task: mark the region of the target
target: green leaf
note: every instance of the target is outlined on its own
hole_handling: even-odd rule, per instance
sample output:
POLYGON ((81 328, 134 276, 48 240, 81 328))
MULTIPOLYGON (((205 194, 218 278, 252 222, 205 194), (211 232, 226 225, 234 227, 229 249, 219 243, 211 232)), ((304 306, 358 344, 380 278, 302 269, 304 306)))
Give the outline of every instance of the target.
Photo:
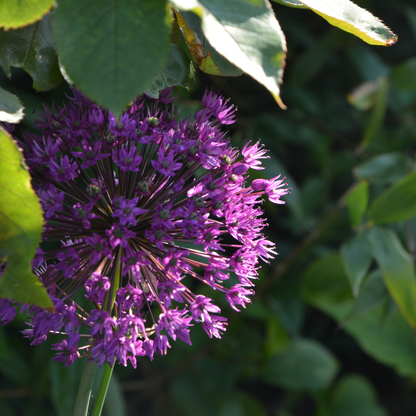
POLYGON ((341 247, 341 253, 345 269, 351 285, 354 296, 358 295, 363 278, 367 273, 371 264, 372 258, 372 252, 370 244, 365 233, 361 232, 356 234, 353 238, 346 242, 341 247))
POLYGON ((393 183, 399 180, 408 173, 411 166, 409 159, 402 153, 396 152, 392 152, 390 153, 386 153, 376 156, 360 165, 354 169, 354 174, 357 179, 367 179, 372 183, 380 183, 384 184, 389 183, 393 183))
POLYGON ((8 378, 21 385, 27 385, 30 381, 30 372, 28 363, 25 356, 11 343, 11 339, 8 339, 3 327, 0 327, 0 346, 1 350, 0 361, 0 373, 3 379, 8 378))
POLYGON ((298 336, 301 332, 304 324, 305 312, 305 306, 300 295, 298 285, 292 282, 283 284, 278 284, 278 294, 275 294, 267 299, 267 304, 269 305, 268 314, 270 318, 270 308, 274 315, 283 326, 287 333, 292 337, 298 336))
POLYGON ((23 110, 24 108, 18 97, 6 91, 0 87, 0 121, 4 121, 10 123, 18 123, 23 119, 24 115, 23 110))
POLYGON ((269 3, 265 0, 257 5, 241 0, 231 0, 227 1, 219 0, 171 0, 172 5, 181 10, 193 11, 202 18, 202 29, 208 41, 219 53, 236 66, 251 76, 269 90, 281 108, 285 108, 280 98, 279 84, 281 84, 286 54, 286 43, 284 35, 276 19, 269 3))
POLYGON ((168 54, 168 58, 163 68, 150 88, 146 90, 146 94, 154 98, 159 98, 159 91, 165 88, 176 86, 181 86, 187 89, 190 88, 195 79, 195 75, 193 65, 186 53, 177 46, 171 43, 168 54))
POLYGON ((394 311, 386 317, 385 309, 386 305, 381 303, 367 313, 356 318, 346 322, 345 328, 348 333, 354 337, 365 352, 376 359, 386 364, 394 367, 399 374, 406 375, 416 376, 416 340, 413 329, 407 324, 398 310, 394 311))
POLYGON ((261 375, 262 379, 267 382, 280 387, 292 390, 304 390, 313 391, 325 389, 332 381, 336 375, 338 370, 338 364, 336 359, 329 350, 315 341, 304 339, 299 339, 293 341, 287 350, 278 354, 266 363, 261 375))
POLYGON ((374 106, 377 102, 379 94, 379 83, 374 81, 367 81, 354 89, 347 97, 347 101, 356 108, 363 111, 369 109, 374 106))
POLYGON ((4 27, 5 30, 12 29, 16 29, 30 24, 42 18, 52 7, 54 3, 54 0, 39 0, 35 1, 25 0, 9 0, 0 2, 0 27, 4 27))
POLYGON ((62 364, 55 361, 50 361, 48 364, 49 376, 51 383, 50 397, 53 405, 54 405, 55 414, 58 416, 72 416, 74 412, 75 401, 83 370, 85 364, 85 360, 79 359, 67 367, 63 367, 62 364))
POLYGON ((309 7, 308 7, 303 4, 298 0, 272 0, 280 4, 290 7, 292 7, 300 9, 309 9, 309 7))
POLYGON ((329 410, 329 414, 339 416, 387 416, 387 412, 378 405, 376 393, 372 386, 364 377, 357 375, 348 375, 340 381, 330 403, 329 410))
POLYGON ((69 77, 79 89, 100 105, 107 108, 119 117, 127 104, 150 87, 166 61, 168 50, 171 19, 165 0, 133 0, 118 2, 116 8, 113 0, 93 0, 86 2, 80 2, 76 0, 61 0, 55 12, 55 34, 62 65, 69 77))
POLYGON ((385 116, 387 108, 388 98, 388 81, 384 78, 380 78, 378 81, 379 86, 376 99, 376 102, 371 115, 369 123, 366 128, 364 135, 359 147, 360 151, 366 148, 375 137, 376 137, 379 130, 384 121, 385 116))
POLYGON ((245 392, 240 392, 236 391, 229 394, 224 404, 216 415, 221 416, 250 416, 254 415, 259 416, 266 416, 265 406, 262 402, 255 398, 245 392))
POLYGON ((200 17, 194 13, 190 12, 182 12, 182 14, 175 10, 179 26, 180 26, 193 59, 195 60, 203 72, 214 75, 223 76, 238 76, 244 73, 241 70, 231 63, 223 56, 218 53, 210 44, 206 38, 202 30, 202 22, 200 17))
POLYGON ((305 5, 328 21, 332 25, 336 26, 345 31, 353 34, 368 43, 374 45, 390 46, 397 41, 397 36, 377 18, 367 11, 361 8, 348 0, 299 0, 305 5))
POLYGON ((365 81, 379 83, 376 81, 380 78, 389 78, 391 71, 390 67, 382 58, 375 48, 370 45, 359 42, 354 42, 346 49, 346 53, 351 62, 355 67, 363 80, 365 81))
POLYGON ((122 387, 118 379, 117 374, 113 374, 110 381, 106 398, 104 404, 102 416, 115 416, 113 415, 122 416, 126 416, 126 407, 122 387))
POLYGON ((266 355, 269 357, 273 356, 277 353, 281 352, 287 349, 289 344, 290 339, 283 324, 275 317, 271 317, 267 323, 267 339, 265 349, 266 347, 266 355))
POLYGON ((52 19, 51 14, 47 14, 41 21, 24 28, 12 31, 6 31, 0 30, 0 64, 8 77, 11 77, 10 66, 22 68, 33 78, 33 87, 40 92, 54 88, 64 80, 59 69, 58 58, 52 28, 52 19))
POLYGON ((336 316, 339 319, 344 318, 351 308, 353 297, 341 256, 336 253, 332 253, 317 260, 306 270, 303 277, 302 294, 307 302, 323 310, 332 316, 336 316))
POLYGON ((348 209, 350 220, 351 227, 356 227, 360 225, 362 221, 367 208, 369 196, 368 187, 368 182, 364 180, 359 183, 350 191, 346 197, 346 204, 348 209))
POLYGON ((401 63, 395 67, 392 73, 391 78, 391 84, 392 88, 399 90, 410 91, 416 92, 416 56, 401 63))
MULTIPOLYGON (((344 329, 353 336, 366 353, 378 360, 395 368, 400 374, 416 376, 416 338, 413 330, 405 321, 397 309, 386 315, 386 303, 382 302, 355 318, 348 319, 357 301, 352 296, 347 276, 344 270, 340 256, 332 254, 313 263, 303 277, 302 295, 309 304, 321 310, 339 322, 345 321, 344 329)), ((364 290, 363 286, 362 295, 364 290)))
POLYGON ((373 308, 383 301, 388 299, 389 295, 380 270, 375 270, 369 274, 365 280, 361 289, 358 297, 352 309, 346 318, 348 320, 358 317, 366 313, 373 308))
POLYGON ((369 240, 373 249, 374 256, 381 270, 384 280, 389 291, 399 308, 403 316, 412 328, 416 328, 416 278, 413 260, 409 254, 404 249, 394 231, 388 228, 374 227, 368 232, 369 240))
POLYGON ((416 170, 407 175, 401 180, 385 191, 374 200, 370 206, 368 212, 368 218, 375 223, 382 224, 406 220, 416 215, 416 170))
POLYGON ((53 305, 41 283, 31 270, 30 262, 34 256, 41 238, 43 223, 42 211, 38 200, 31 186, 29 173, 22 165, 22 158, 11 138, 4 130, 0 129, 0 257, 2 261, 6 261, 7 265, 0 279, 0 297, 12 299, 18 302, 34 304, 44 308, 52 309, 53 305))

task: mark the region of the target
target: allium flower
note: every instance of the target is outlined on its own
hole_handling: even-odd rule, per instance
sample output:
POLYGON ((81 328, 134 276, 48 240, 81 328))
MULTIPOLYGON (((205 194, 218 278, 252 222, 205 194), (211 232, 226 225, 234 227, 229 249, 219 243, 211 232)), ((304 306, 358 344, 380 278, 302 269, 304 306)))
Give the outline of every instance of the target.
MULTIPOLYGON (((259 266, 259 258, 267 262, 275 256, 274 245, 261 234, 266 224, 260 205, 265 194, 275 203, 283 203, 280 198, 289 192, 283 179, 256 180, 249 186, 248 168, 259 169, 266 152, 260 143, 245 146, 241 158, 221 130, 221 125, 234 123, 235 109, 214 92, 206 93, 203 100, 204 108, 192 120, 176 121, 168 90, 156 102, 140 97, 118 121, 111 113, 100 109, 79 92, 73 89, 74 96, 65 108, 46 112, 36 123, 42 135, 26 134, 22 146, 32 174, 34 188, 40 198, 46 217, 42 244, 32 264, 55 304, 56 313, 52 314, 34 306, 29 309, 29 329, 24 332, 35 346, 53 333, 57 340, 52 349, 57 351, 56 360, 68 365, 81 356, 88 356, 100 365, 106 362, 136 365, 137 356, 165 355, 172 339, 191 344, 190 326, 200 322, 208 336, 220 338, 227 324, 219 309, 210 298, 190 291, 193 279, 221 292, 235 311, 249 303, 259 266)), ((10 301, 0 299, 0 323, 6 323, 13 319, 15 312, 10 301)))

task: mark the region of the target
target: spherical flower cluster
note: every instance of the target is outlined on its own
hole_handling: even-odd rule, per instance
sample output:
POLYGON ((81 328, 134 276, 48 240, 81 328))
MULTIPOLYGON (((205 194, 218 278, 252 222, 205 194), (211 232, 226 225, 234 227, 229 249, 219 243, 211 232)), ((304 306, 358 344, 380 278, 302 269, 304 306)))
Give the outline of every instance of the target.
MULTIPOLYGON (((51 313, 33 305, 29 310, 30 328, 24 332, 34 345, 44 341, 49 334, 57 334, 59 341, 52 346, 57 352, 55 359, 68 365, 83 355, 100 364, 116 360, 125 366, 129 360, 135 367, 137 357, 147 355, 152 360, 155 354, 165 355, 172 339, 191 344, 189 327, 198 322, 209 336, 220 338, 226 327, 226 318, 219 315, 220 309, 209 297, 192 293, 193 279, 223 293, 233 310, 245 306, 253 292, 253 280, 257 278, 258 260, 268 261, 275 254, 274 247, 262 234, 265 223, 260 206, 265 193, 273 203, 284 203, 279 199, 289 191, 281 177, 254 181, 247 187, 248 169, 262 169, 260 160, 266 157, 266 152, 260 143, 244 145, 241 156, 230 144, 220 125, 234 123, 235 108, 213 92, 206 93, 202 101, 205 108, 195 114, 194 119, 177 120, 169 90, 162 93, 158 100, 138 98, 119 120, 112 114, 100 108, 74 89, 71 103, 45 113, 36 123, 42 135, 26 134, 21 144, 33 179, 33 186, 42 204, 45 220, 42 244, 31 264, 53 300, 57 312, 51 313)), ((13 319, 15 312, 10 301, 0 299, 0 321, 6 323, 13 319)))

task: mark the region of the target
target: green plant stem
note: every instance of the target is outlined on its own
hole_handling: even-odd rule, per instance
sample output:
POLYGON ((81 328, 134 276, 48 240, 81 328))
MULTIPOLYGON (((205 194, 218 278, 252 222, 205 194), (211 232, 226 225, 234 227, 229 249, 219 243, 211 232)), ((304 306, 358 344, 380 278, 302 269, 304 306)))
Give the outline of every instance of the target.
POLYGON ((115 362, 115 359, 112 366, 106 363, 103 375, 101 381, 99 389, 93 409, 92 416, 101 416, 101 414, 106 396, 108 388, 111 378, 115 362))
MULTIPOLYGON (((101 416, 101 414, 105 400, 112 374, 115 362, 115 358, 112 365, 106 364, 104 370, 101 380, 99 390, 95 402, 93 406, 92 416, 101 416)), ((109 297, 106 301, 110 303, 109 308, 110 314, 113 308, 117 290, 119 288, 121 268, 120 264, 121 260, 121 250, 119 250, 117 254, 116 260, 116 265, 115 276, 112 282, 112 293, 111 300, 109 297)))
POLYGON ((75 406, 74 412, 74 416, 87 416, 88 412, 89 403, 95 374, 97 369, 97 364, 90 361, 86 361, 80 384, 78 390, 75 406))

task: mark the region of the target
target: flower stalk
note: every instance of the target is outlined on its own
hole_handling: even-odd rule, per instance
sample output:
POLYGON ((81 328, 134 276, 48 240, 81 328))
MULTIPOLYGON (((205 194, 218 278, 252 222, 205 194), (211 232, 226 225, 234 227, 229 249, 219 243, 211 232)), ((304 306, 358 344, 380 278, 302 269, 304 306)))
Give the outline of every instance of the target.
POLYGON ((104 370, 102 378, 100 384, 97 396, 92 411, 91 416, 101 416, 101 414, 104 404, 108 389, 111 379, 115 363, 115 358, 113 365, 105 364, 104 370))
POLYGON ((78 390, 74 411, 74 416, 87 416, 88 412, 91 395, 95 374, 98 367, 97 364, 91 361, 87 360, 85 364, 80 383, 78 390))

